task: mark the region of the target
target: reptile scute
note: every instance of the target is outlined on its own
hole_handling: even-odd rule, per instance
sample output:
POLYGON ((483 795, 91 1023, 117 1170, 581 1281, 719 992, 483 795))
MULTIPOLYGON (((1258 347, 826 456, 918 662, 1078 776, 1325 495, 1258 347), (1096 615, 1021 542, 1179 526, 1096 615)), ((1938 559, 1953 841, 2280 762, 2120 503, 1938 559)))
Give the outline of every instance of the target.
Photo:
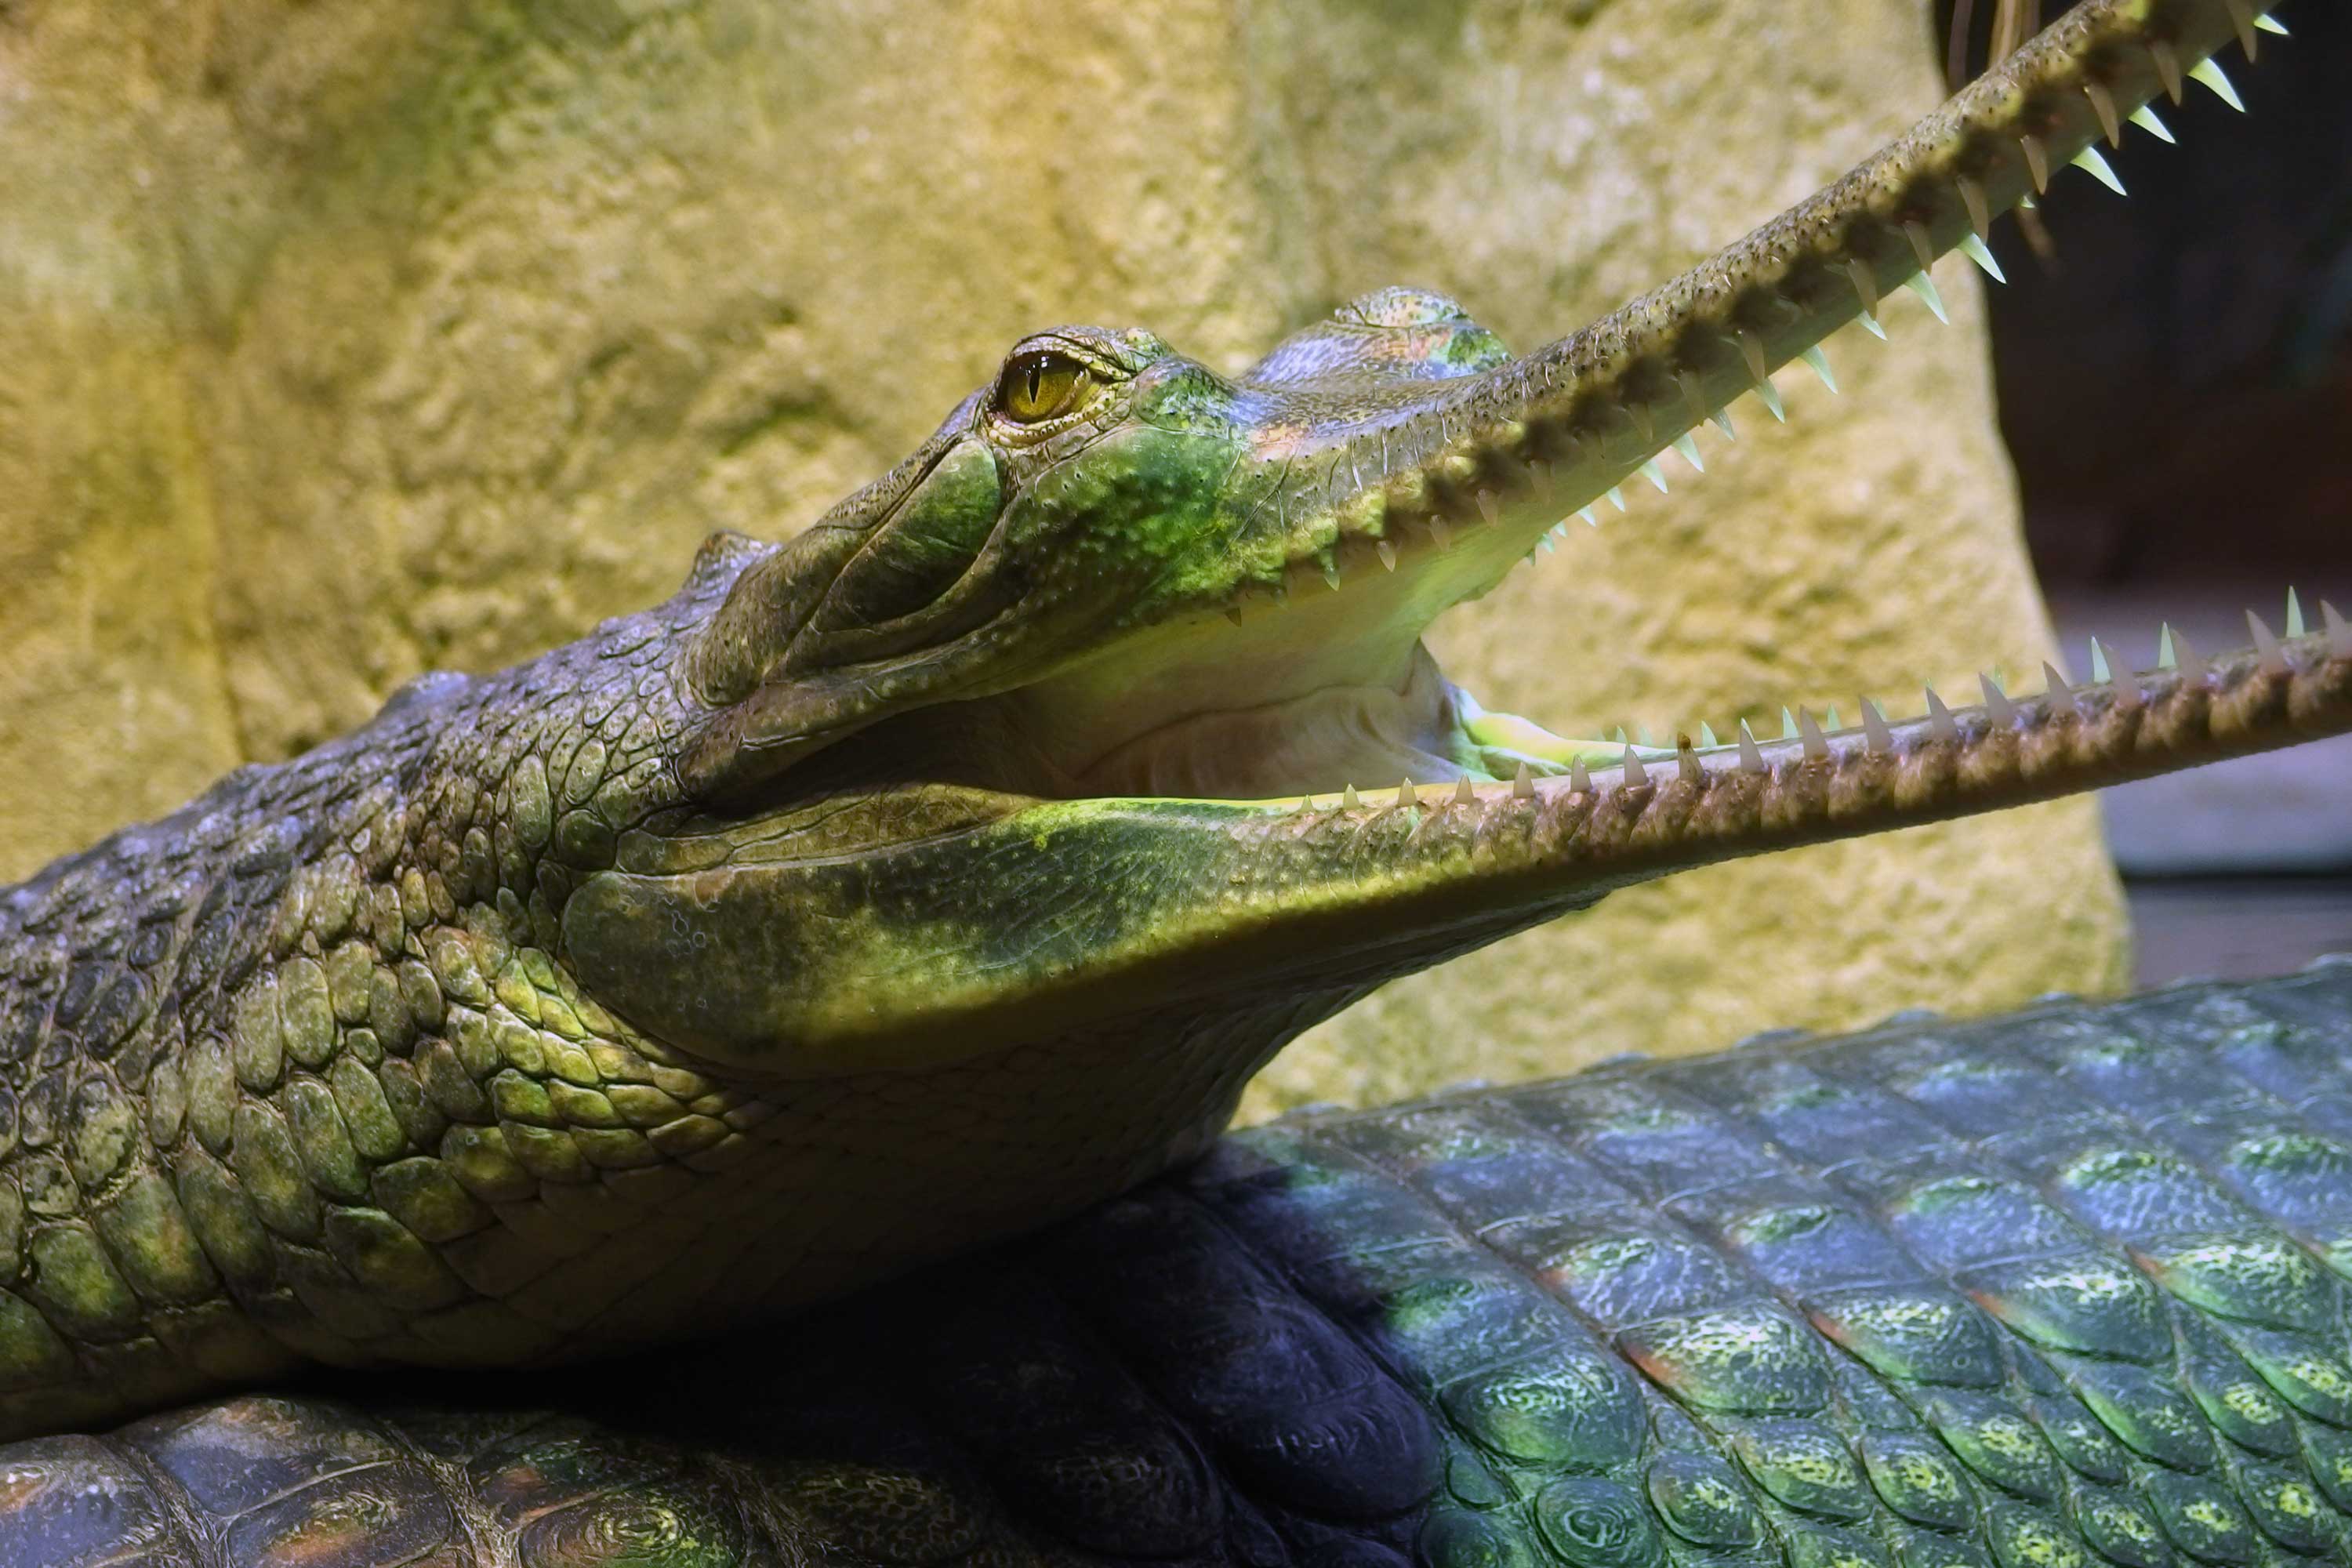
POLYGON ((1706 1059, 1621 1065, 1528 1088, 1463 1092, 1383 1111, 1306 1116, 1227 1138, 1204 1161, 1041 1235, 777 1330, 821 1356, 779 1354, 775 1333, 600 1367, 563 1383, 468 1376, 458 1388, 243 1399, 1 1450, 0 1563, 377 1564, 1408 1563, 1646 1568, 1707 1563, 2047 1568, 2345 1562, 2352 1503, 2352 1342, 2345 1317, 2352 1218, 2352 964, 2271 983, 2200 987, 1963 1023, 1913 1017, 1840 1040, 1766 1039, 1706 1059))
POLYGON ((0 1430, 23 1432, 110 1419, 226 1382, 250 1382, 309 1357, 346 1365, 390 1359, 464 1363, 542 1356, 635 1281, 608 1264, 593 1289, 564 1268, 627 1215, 658 1214, 706 1174, 719 1185, 758 1113, 606 1016, 549 958, 566 885, 612 855, 619 785, 641 802, 667 722, 668 641, 651 614, 609 624, 591 638, 493 678, 428 677, 362 730, 281 766, 243 768, 173 816, 123 832, 0 895, 0 1430))

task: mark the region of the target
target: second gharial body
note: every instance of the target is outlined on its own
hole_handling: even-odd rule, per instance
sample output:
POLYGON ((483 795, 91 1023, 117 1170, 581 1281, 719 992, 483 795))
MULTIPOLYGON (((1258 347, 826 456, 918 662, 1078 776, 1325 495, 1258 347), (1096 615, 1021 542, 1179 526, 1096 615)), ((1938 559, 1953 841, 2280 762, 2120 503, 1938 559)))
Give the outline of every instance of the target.
POLYGON ((0 1560, 64 1568, 135 1563, 469 1568, 875 1568, 875 1564, 1619 1568, 1782 1563, 1811 1568, 2075 1568, 2345 1562, 2352 1537, 2352 1351, 2345 1260, 2352 1228, 2352 963, 2296 977, 1967 1021, 1912 1016, 1840 1040, 1767 1037, 1707 1058, 1619 1064, 1545 1084, 1460 1091, 1383 1110, 1306 1114, 1226 1138, 1202 1160, 1035 1236, 897 1281, 789 1324, 552 1378, 547 1373, 346 1380, 334 1397, 251 1395, 145 1419, 114 1433, 0 1446, 0 1560))
POLYGON ((1419 639, 1436 615, 1493 585, 1562 514, 1601 499, 1704 418, 1976 232, 2255 21, 2242 5, 2088 4, 1854 174, 1610 319, 1517 358, 1444 299, 1407 289, 1370 295, 1228 379, 1139 330, 1066 329, 1032 338, 907 461, 785 546, 716 539, 677 598, 506 673, 421 680, 362 731, 286 764, 241 771, 181 813, 50 867, 0 904, 0 1031, 16 1128, 0 1194, 0 1424, 18 1434, 109 1420, 298 1363, 500 1367, 577 1358, 764 1318, 1078 1209, 1209 1148, 1248 1074, 1293 1035, 1385 980, 1681 866, 2060 793, 2352 725, 2352 636, 2337 622, 2231 657, 1889 722, 1637 754, 1486 711, 1439 673, 1419 639))

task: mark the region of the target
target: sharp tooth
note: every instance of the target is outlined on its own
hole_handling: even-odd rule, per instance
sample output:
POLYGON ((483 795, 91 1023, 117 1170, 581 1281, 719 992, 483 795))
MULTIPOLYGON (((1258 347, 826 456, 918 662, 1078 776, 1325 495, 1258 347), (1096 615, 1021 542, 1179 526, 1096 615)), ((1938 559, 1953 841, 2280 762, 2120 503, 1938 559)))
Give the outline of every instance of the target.
POLYGON ((1925 302, 1939 321, 1948 324, 1949 319, 1943 302, 1934 282, 1924 271, 1906 279, 1906 285, 1925 302))
POLYGON ((2005 284, 2007 280, 2004 273, 1994 255, 1981 238, 1972 235, 1964 238, 1959 247, 1964 255, 1996 282, 2005 284))
POLYGON ((1783 733, 1780 739, 1786 741, 1797 739, 1799 735, 1799 728, 1794 713, 1784 704, 1783 712, 1783 733))
POLYGON ((1640 757, 1630 745, 1623 751, 1621 764, 1621 771, 1624 784, 1629 786, 1641 786, 1647 783, 1647 774, 1640 757))
POLYGON ((1606 498, 1618 512, 1622 513, 1628 509, 1620 487, 1612 485, 1606 492, 1606 498))
POLYGON ((2246 617, 2263 673, 2277 676, 2289 672, 2279 640, 2267 625, 2249 608, 2246 617))
POLYGON ((2104 155, 2094 146, 2087 146, 2072 161, 2074 166, 2084 170, 2118 195, 2126 195, 2125 187, 2104 155))
POLYGON ((1827 708, 1824 722, 1828 732, 1838 732, 1843 728, 1837 707, 1833 703, 1827 708))
POLYGON ((1243 625, 1243 619, 1242 613, 1238 606, 1228 606, 1223 612, 1224 616, 1233 625, 1237 627, 1243 625))
POLYGON ((1768 380, 1768 371, 1762 342, 1752 330, 1742 328, 1738 331, 1737 340, 1749 371, 1752 381, 1760 384, 1768 380))
POLYGON ((1613 739, 1622 745, 1629 743, 1629 737, 1625 727, 1622 724, 1616 727, 1613 739))
POLYGON ((1809 709, 1801 707, 1798 711, 1799 728, 1802 742, 1803 755, 1807 761, 1822 761, 1828 759, 1829 752, 1823 732, 1809 709))
POLYGON ((1322 563, 1321 573, 1324 580, 1332 591, 1338 591, 1341 584, 1341 575, 1335 559, 1327 559, 1322 563))
POLYGON ((1643 460, 1638 469, 1654 486, 1661 493, 1666 493, 1669 488, 1656 459, 1654 458, 1643 460))
POLYGON ((1990 216, 1986 191, 1981 183, 1971 177, 1963 175, 1957 179, 1956 184, 1969 215, 1973 231, 1979 238, 1989 237, 1990 216))
POLYGON ((2094 80, 2085 82, 2084 92, 2092 104, 2110 145, 2118 149, 2121 145, 2121 124, 2118 119, 2117 109, 2113 94, 2104 83, 2094 80))
POLYGON ((2254 26, 2258 31, 2270 33, 2281 37, 2291 37, 2286 26, 2278 21, 2272 16, 2266 14, 2255 17, 2254 26))
POLYGON ((1591 506, 1588 505, 1579 509, 1577 515, 1590 526, 1597 528, 1598 519, 1591 506))
POLYGON ((2291 586, 2287 591, 2284 634, 2289 639, 2299 638, 2306 635, 2305 622, 2296 590, 2291 586))
POLYGON ((1703 749, 1713 750, 1720 744, 1708 724, 1703 721, 1700 726, 1700 743, 1703 749))
POLYGON ((1786 423, 1786 413, 1784 402, 1773 384, 1768 379, 1756 384, 1753 389, 1757 396, 1763 402, 1777 422, 1786 423))
POLYGON ((2128 711, 2140 706, 2141 696, 2136 677, 2127 668, 2123 679, 2117 679, 2113 673, 2114 667, 2107 648, 2095 637, 2091 642, 2095 679, 2111 687, 2114 694, 2114 704, 2118 710, 2128 711))
POLYGON ((2323 600, 2321 604, 2322 626, 2327 640, 2329 655, 2334 658, 2352 658, 2352 623, 2347 623, 2330 603, 2323 600))
POLYGON ((1518 765, 1513 785, 1513 797, 1517 800, 1530 800, 1534 798, 1535 791, 1528 764, 1524 760, 1518 765))
POLYGON ((2168 623, 2163 623, 2160 626, 2157 666, 2158 669, 2171 669, 2177 667, 2177 658, 2172 630, 2168 623))
POLYGON ((1297 806, 1293 808, 1293 815, 1310 815, 1313 810, 1312 798, 1308 795, 1302 795, 1297 806))
POLYGON ((1393 572, 1397 564, 1398 553, 1394 545, 1389 540, 1381 539, 1376 542, 1376 551, 1384 567, 1389 571, 1393 572))
POLYGON ((2042 140, 2037 136, 2029 134, 2020 137, 2020 143, 2036 195, 2045 194, 2048 188, 2049 174, 2047 150, 2042 140))
POLYGON ((1740 725, 1738 746, 1741 770, 1753 774, 1761 774, 1766 772, 1764 759, 1747 721, 1743 720, 1740 725))
POLYGON ((1414 781, 1407 775, 1399 786, 1395 803, 1398 809, 1415 809, 1420 804, 1414 781))
POLYGON ((1887 341, 1887 335, 1883 325, 1872 312, 1865 310, 1859 314, 1857 319, 1864 327, 1882 342, 1887 341))
POLYGON ((1824 353, 1820 345, 1816 344, 1805 348, 1801 356, 1807 364, 1812 369, 1827 390, 1833 395, 1837 394, 1838 388, 1824 353))
POLYGON ((1709 416, 1712 421, 1721 431, 1727 441, 1737 441, 1737 433, 1727 405, 1716 410, 1709 416))
POLYGON ((1696 471, 1705 472, 1705 466, 1693 435, 1687 431, 1676 437, 1672 446, 1696 471))
POLYGON ((1352 811, 1359 809, 1360 803, 1355 786, 1350 783, 1344 787, 1342 798, 1342 810, 1352 811))
POLYGON ((1441 552, 1448 550, 1452 542, 1449 530, 1442 519, 1433 515, 1429 520, 1428 525, 1433 541, 1441 552))
POLYGON ((1702 783, 1704 771, 1687 739, 1684 737, 1677 748, 1677 763, 1680 781, 1688 785, 1696 786, 1702 783))
POLYGON ((1938 741, 1957 742, 1959 739, 1958 727, 1948 707, 1930 686, 1925 689, 1925 700, 1933 737, 1938 741))
POLYGON ((2210 58, 2200 62, 2189 73, 2191 79, 2206 86, 2231 108, 2242 112, 2244 106, 2233 86, 2217 63, 2210 58))
POLYGON ((2045 696, 2048 705, 2047 717, 2054 717, 2058 704, 2063 702, 2072 707, 2074 696, 2073 690, 2063 675, 2052 662, 2044 661, 2043 668, 2045 681, 2045 696))
MULTIPOLYGON (((1556 548, 1556 542, 1552 533, 1549 530, 1539 538, 1538 544, 1545 554, 1554 553, 1556 548)), ((1529 551, 1528 560, 1533 561, 1535 551, 1529 551)))
POLYGON ((1860 258, 1849 258, 1845 268, 1860 301, 1865 316, 1874 315, 1878 308, 1880 296, 1874 273, 1860 258))
POLYGON ((2149 47, 2152 58, 2168 96, 2177 107, 2183 100, 2183 78, 2177 52, 2168 41, 2158 38, 2150 43, 2149 47))
POLYGON ((1576 793, 1589 795, 1593 793, 1589 769, 1582 756, 1579 754, 1572 759, 1570 773, 1570 790, 1576 793))
POLYGON ((1475 493, 1475 500, 1479 512, 1486 522, 1490 526, 1499 522, 1499 508, 1496 498, 1490 490, 1482 489, 1475 493))
POLYGON ((1698 376, 1694 371, 1684 369, 1676 373, 1676 379, 1684 394, 1686 405, 1693 424, 1707 417, 1707 406, 1698 376))
POLYGON ((1567 537, 1567 531, 1565 520, 1553 525, 1546 532, 1545 538, 1553 541, 1564 541, 1567 537))
POLYGON ((1654 739, 1645 723, 1636 725, 1636 738, 1640 745, 1645 749, 1656 749, 1654 739))
POLYGON ((1861 700, 1863 724, 1869 750, 1891 755, 1895 748, 1890 727, 1883 712, 1874 701, 1865 697, 1861 700))
POLYGON ((2208 673, 2208 663, 2194 648, 2186 635, 2176 633, 2173 638, 2179 673, 2183 685, 2202 684, 2208 673))
POLYGON ((1903 229, 1916 259, 1921 272, 1931 268, 1936 256, 1928 232, 1923 224, 1915 219, 1904 222, 1903 229))
POLYGON ((1474 803, 1475 794, 1473 786, 1468 777, 1465 775, 1458 778, 1453 795, 1453 804, 1459 805, 1466 805, 1474 803))
POLYGON ((2166 143, 2175 143, 2177 139, 2150 106, 2143 105, 2129 117, 2130 122, 2142 128, 2166 143))
POLYGON ((1980 673, 1979 680, 1989 721, 1997 727, 2006 727, 2013 722, 2015 715, 2014 706, 1997 680, 1989 673, 1980 673))
POLYGON ((2223 0, 2231 16, 2242 47, 2250 64, 2255 61, 2257 54, 2257 41, 2252 14, 2245 0, 2223 0))
MULTIPOLYGON (((2129 712, 2140 708, 2143 700, 2137 677, 2127 668, 2123 679, 2116 679, 2109 674, 2102 674, 2098 679, 2110 682, 2114 696, 2114 706, 2117 711, 2129 712)), ((2095 658, 2103 669, 2111 669, 2103 645, 2094 638, 2093 647, 2095 658)))

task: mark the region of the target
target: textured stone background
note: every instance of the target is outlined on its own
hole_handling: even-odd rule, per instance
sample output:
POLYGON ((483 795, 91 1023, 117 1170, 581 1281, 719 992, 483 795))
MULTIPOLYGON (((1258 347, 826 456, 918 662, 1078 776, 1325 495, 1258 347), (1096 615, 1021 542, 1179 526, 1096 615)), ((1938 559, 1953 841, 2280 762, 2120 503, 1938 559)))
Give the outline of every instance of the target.
MULTIPOLYGON (((360 721, 394 685, 425 668, 490 668, 669 592, 708 528, 790 532, 917 441, 1022 331, 1063 320, 1142 323, 1227 368, 1357 292, 1396 280, 1444 288, 1522 345, 1606 309, 1840 172, 1937 97, 1920 0, 1194 0, 805 1, 184 0, 170 8, 43 0, 0 12, 0 876, 17 875, 129 818, 163 811, 240 760, 280 757, 360 721)), ((1570 725, 1691 725, 1878 690, 1909 712, 1923 677, 1966 692, 1979 660, 2035 669, 2049 633, 2018 542, 2011 479, 1992 431, 1979 299, 1960 263, 1945 266, 1950 331, 1906 297, 1887 308, 1892 349, 1853 333, 1832 348, 1847 397, 1788 374, 1789 428, 1743 402, 1738 447, 1704 434, 1710 473, 1567 545, 1438 632, 1440 658, 1487 701, 1570 725)), ((1695 1050, 1767 1025, 1852 1023, 1920 1002, 1981 1010, 2054 987, 2112 987, 2124 975, 2120 903, 2085 804, 1689 875, 1391 990, 1289 1053, 1257 1102, 1384 1098, 1465 1076, 1515 1077, 1633 1047, 1695 1050)))

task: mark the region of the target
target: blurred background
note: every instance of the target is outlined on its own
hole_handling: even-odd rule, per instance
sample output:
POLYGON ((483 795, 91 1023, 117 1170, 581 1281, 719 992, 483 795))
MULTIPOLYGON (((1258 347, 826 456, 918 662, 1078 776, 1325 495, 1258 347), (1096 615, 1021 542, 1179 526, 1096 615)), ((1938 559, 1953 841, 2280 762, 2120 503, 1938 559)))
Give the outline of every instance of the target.
MULTIPOLYGON (((2204 649, 2244 645, 2248 607, 2279 628, 2290 584, 2315 621, 2320 597, 2352 610, 2352 11, 2305 3, 2282 8, 2294 43, 2264 51, 2256 70, 2231 69, 2251 112, 2242 116, 2205 91, 2159 111, 2180 137, 2177 146, 2136 134, 2109 157, 2131 197, 2054 202, 2003 251, 2012 286, 1990 291, 2000 426, 2017 465, 2029 542, 2074 674, 2085 674, 2093 635, 2145 665, 2166 619, 2204 649)), ((2341 741, 2108 792, 2106 823, 2136 918, 2139 979, 2149 984, 2188 974, 2268 974, 2318 952, 2352 950, 2352 743, 2341 741)), ((2001 20, 1994 0, 1943 0, 1937 16, 1948 76, 1980 68, 2001 20)))

